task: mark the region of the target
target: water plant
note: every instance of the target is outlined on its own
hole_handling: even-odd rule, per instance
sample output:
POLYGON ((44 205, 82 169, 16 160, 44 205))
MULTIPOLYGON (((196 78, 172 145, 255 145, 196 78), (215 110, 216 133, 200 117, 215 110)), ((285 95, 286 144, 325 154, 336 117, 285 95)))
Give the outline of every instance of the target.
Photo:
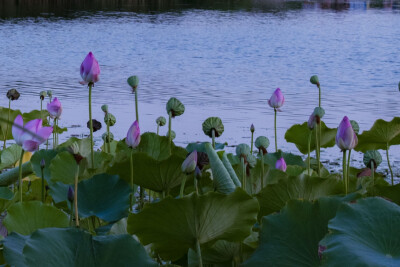
MULTIPOLYGON (((197 151, 195 150, 192 152, 191 152, 183 162, 181 168, 183 173, 184 173, 187 175, 193 174, 197 165, 197 151)), ((180 195, 181 199, 183 197, 186 180, 186 175, 182 181, 180 191, 180 195)))
POLYGON ((212 138, 212 145, 215 150, 215 139, 216 137, 220 137, 224 131, 224 126, 221 119, 218 117, 209 117, 204 121, 202 125, 202 129, 205 134, 206 135, 212 138))
POLYGON ((159 128, 161 125, 161 127, 165 125, 166 123, 166 118, 162 116, 161 116, 156 119, 157 129, 157 135, 159 135, 159 128))
POLYGON ((281 111, 280 108, 284 103, 285 98, 280 89, 281 88, 277 88, 274 92, 271 97, 268 101, 269 106, 273 108, 274 108, 274 118, 275 146, 275 152, 278 152, 277 139, 277 132, 276 125, 277 115, 277 111, 281 111))
MULTIPOLYGON (((139 145, 140 141, 140 130, 139 125, 137 121, 135 121, 131 126, 128 131, 127 134, 125 141, 128 146, 133 149, 137 147, 139 145)), ((131 192, 132 190, 130 197, 130 209, 132 210, 134 194, 134 190, 133 171, 133 161, 132 154, 133 156, 133 151, 134 150, 130 151, 130 178, 131 192)), ((143 193, 142 191, 140 195, 141 200, 141 204, 143 200, 143 193)))
MULTIPOLYGON (((20 96, 19 92, 15 89, 14 88, 9 90, 8 90, 6 95, 9 100, 8 111, 7 122, 9 122, 11 122, 10 121, 11 101, 18 100, 20 96)), ((6 149, 6 140, 7 142, 9 124, 7 123, 5 131, 3 129, 3 135, 4 141, 3 146, 3 150, 6 149)))
POLYGON ((375 170, 382 162, 382 157, 380 153, 376 150, 369 150, 365 152, 363 157, 363 161, 366 167, 371 169, 372 182, 374 186, 375 180, 374 178, 375 170))
POLYGON ((250 127, 251 137, 251 143, 250 147, 251 147, 250 153, 252 154, 253 152, 253 140, 255 128, 253 124, 252 123, 250 127))
POLYGON ((170 144, 173 139, 171 133, 171 122, 174 117, 182 115, 184 113, 185 109, 184 105, 177 99, 173 97, 169 99, 166 105, 166 109, 168 116, 169 114, 168 129, 168 133, 167 135, 169 139, 170 144))
MULTIPOLYGON (((52 102, 48 103, 47 106, 47 110, 49 114, 50 118, 52 118, 54 123, 53 124, 53 128, 54 130, 58 128, 58 120, 59 120, 62 113, 62 106, 60 101, 55 97, 52 102)), ((57 131, 53 131, 53 148, 56 148, 58 144, 58 135, 57 131)))
POLYGON ((127 80, 127 82, 130 86, 132 90, 132 94, 133 92, 135 95, 135 107, 136 121, 139 122, 138 102, 138 92, 137 90, 139 82, 139 78, 136 76, 130 76, 127 80))
POLYGON ((263 136, 258 136, 255 142, 255 145, 258 150, 259 150, 259 154, 261 161, 261 171, 260 175, 261 183, 261 189, 264 188, 264 154, 267 154, 267 149, 270 143, 269 139, 267 137, 263 136))

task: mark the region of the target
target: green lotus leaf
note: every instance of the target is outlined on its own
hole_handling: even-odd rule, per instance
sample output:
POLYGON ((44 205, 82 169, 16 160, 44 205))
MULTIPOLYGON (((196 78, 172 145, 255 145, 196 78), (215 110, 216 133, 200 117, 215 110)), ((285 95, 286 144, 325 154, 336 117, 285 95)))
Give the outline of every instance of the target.
POLYGON ((112 235, 121 234, 128 234, 127 229, 127 218, 124 218, 113 224, 108 234, 112 235))
POLYGON ((214 129, 215 138, 221 136, 224 131, 224 126, 221 119, 218 117, 209 117, 204 121, 202 125, 202 129, 206 136, 212 137, 212 130, 214 129))
POLYGON ((36 119, 42 119, 42 124, 45 125, 49 125, 48 120, 49 112, 45 109, 41 111, 39 110, 33 110, 27 113, 23 113, 22 115, 24 123, 26 123, 29 121, 36 119))
POLYGON ((72 137, 65 142, 59 145, 58 148, 59 149, 63 148, 67 149, 73 145, 75 145, 77 146, 77 150, 76 152, 80 155, 85 158, 89 158, 91 155, 91 142, 89 138, 85 138, 81 139, 74 137, 72 137))
MULTIPOLYGON (((202 152, 206 153, 205 144, 208 142, 201 142, 203 143, 198 142, 196 143, 190 143, 186 146, 186 150, 190 153, 195 150, 198 152, 202 152)), ((215 143, 215 150, 221 150, 225 148, 226 143, 215 143)))
POLYGON ((14 195, 14 193, 7 187, 0 187, 0 199, 3 200, 9 200, 13 199, 14 195))
POLYGON ((361 151, 365 153, 368 150, 376 150, 381 149, 386 150, 387 146, 396 145, 400 144, 400 117, 394 117, 392 121, 388 122, 381 119, 377 119, 369 131, 363 131, 361 135, 358 136, 358 143, 354 150, 361 151))
POLYGON ((259 246, 250 259, 242 265, 247 267, 254 266, 320 266, 320 259, 318 254, 319 242, 328 232, 328 221, 334 217, 338 208, 343 201, 352 201, 360 195, 350 195, 346 197, 324 197, 314 202, 310 202, 306 200, 289 200, 284 208, 279 213, 263 217, 262 222, 262 228, 260 234, 259 246))
POLYGON ((260 204, 260 209, 259 218, 270 214, 274 212, 277 212, 283 208, 288 200, 293 199, 315 200, 321 197, 339 194, 343 192, 343 186, 342 182, 334 178, 326 178, 312 177, 304 175, 291 177, 281 179, 275 184, 269 184, 257 194, 257 198, 260 204))
POLYGON ((67 132, 68 131, 67 127, 59 127, 58 125, 54 126, 53 124, 52 128, 53 126, 53 133, 62 134, 63 132, 67 132))
POLYGON ((226 153, 223 150, 222 153, 223 154, 217 153, 221 155, 220 158, 224 166, 228 172, 233 182, 237 187, 241 187, 241 183, 232 166, 228 158, 226 153))
POLYGON ((79 180, 82 180, 90 178, 98 174, 105 173, 106 171, 109 167, 110 162, 113 160, 113 156, 107 153, 99 151, 95 151, 94 154, 94 169, 92 166, 90 157, 85 158, 80 162, 79 167, 80 167, 79 180))
POLYGON ((79 167, 75 160, 74 156, 68 151, 64 151, 59 153, 52 159, 49 167, 50 171, 51 179, 52 182, 61 182, 65 184, 74 184, 76 174, 79 169, 79 167))
MULTIPOLYGON (((307 121, 302 124, 298 124, 294 125, 286 131, 285 136, 286 141, 295 144, 299 151, 303 154, 308 154, 308 137, 311 133, 310 152, 314 151, 316 146, 315 143, 315 131, 310 131, 307 125, 307 121)), ((335 139, 337 131, 337 128, 328 128, 322 120, 319 126, 321 129, 321 147, 325 148, 329 147, 333 147, 335 144, 335 139)), ((319 132, 319 127, 318 130, 319 132)))
POLYGON ((323 266, 372 266, 377 267, 400 266, 400 233, 397 229, 400 224, 400 206, 380 198, 374 198, 359 199, 356 204, 342 204, 336 213, 336 217, 331 220, 328 225, 329 233, 324 239, 320 241, 320 245, 326 247, 323 253, 323 266))
POLYGON ((1 151, 0 170, 15 165, 17 161, 19 161, 21 154, 22 150, 21 146, 20 146, 16 144, 12 144, 12 145, 1 151))
POLYGON ((17 203, 10 207, 7 212, 7 215, 3 222, 9 232, 16 232, 20 234, 26 235, 30 234, 36 230, 41 228, 56 227, 69 227, 69 219, 67 215, 53 206, 47 205, 39 201, 31 201, 29 202, 17 203))
POLYGON ((23 249, 25 245, 26 240, 30 237, 29 236, 21 235, 15 232, 12 232, 12 233, 8 235, 4 241, 4 244, 3 249, 4 249, 3 253, 5 260, 7 263, 12 265, 13 266, 25 267, 26 266, 24 260, 23 254, 23 249))
MULTIPOLYGON (((58 266, 62 267, 73 266, 125 266, 128 262, 130 266, 158 266, 147 254, 142 245, 129 235, 92 236, 83 230, 74 228, 61 229, 59 228, 50 228, 48 229, 41 229, 33 233, 25 242, 22 252, 22 260, 24 260, 24 266, 58 266)), ((20 250, 22 243, 23 237, 16 241, 19 243, 13 242, 16 238, 13 240, 6 240, 5 256, 8 264, 13 265, 20 266, 21 259, 15 256, 20 250), (15 253, 13 255, 10 251, 15 253)))
POLYGON ((93 177, 93 178, 82 181, 78 184, 78 209, 80 217, 85 218, 92 216, 96 216, 101 219, 108 222, 116 221, 128 215, 129 201, 129 196, 131 191, 130 186, 116 175, 99 174, 93 177))
POLYGON ((167 198, 157 203, 146 205, 140 213, 136 214, 130 214, 128 218, 128 232, 138 236, 142 244, 146 245, 152 243, 152 248, 157 253, 165 260, 177 260, 188 252, 189 248, 195 249, 197 240, 203 246, 209 245, 218 240, 223 240, 235 242, 241 241, 250 235, 251 229, 256 220, 258 209, 258 205, 257 201, 244 192, 239 187, 236 191, 229 195, 212 192, 200 196, 195 194, 178 199, 167 198))
POLYGON ((44 177, 49 184, 51 180, 51 175, 50 166, 51 162, 57 155, 57 151, 51 149, 47 150, 42 149, 34 153, 30 160, 32 167, 32 168, 34 172, 37 177, 41 178, 41 163, 42 159, 44 160, 45 164, 43 171, 44 177))
POLYGON ((186 157, 187 151, 180 147, 174 145, 170 147, 168 137, 158 135, 154 133, 148 132, 141 135, 141 140, 139 145, 136 149, 137 152, 143 152, 147 154, 151 157, 157 160, 163 160, 167 158, 172 154, 178 155, 182 157, 186 157))
POLYGON ((12 127, 12 125, 16 117, 21 114, 20 110, 15 110, 2 107, 0 107, 0 140, 4 141, 7 127, 8 127, 6 140, 12 140, 13 138, 11 129, 12 127), (10 112, 10 119, 8 124, 7 122, 8 116, 8 112, 10 112))
POLYGON ((179 116, 183 114, 185 110, 185 106, 177 99, 175 97, 171 97, 167 103, 166 106, 166 110, 169 115, 170 111, 172 113, 172 117, 179 116))
POLYGON ((210 143, 206 143, 205 146, 207 155, 208 155, 211 168, 213 176, 213 179, 216 190, 221 193, 226 194, 232 193, 235 189, 236 188, 234 183, 228 171, 225 167, 223 163, 216 152, 212 147, 210 143))
POLYGON ((368 196, 379 196, 391 201, 399 205, 400 205, 400 184, 397 184, 393 186, 384 185, 378 184, 374 184, 376 185, 368 189, 368 196))
POLYGON ((301 157, 302 156, 295 155, 291 153, 280 152, 276 152, 274 153, 269 153, 265 155, 264 156, 264 163, 269 165, 271 169, 272 168, 275 168, 276 161, 282 157, 283 157, 287 165, 298 165, 298 166, 306 168, 306 166, 304 162, 301 157))

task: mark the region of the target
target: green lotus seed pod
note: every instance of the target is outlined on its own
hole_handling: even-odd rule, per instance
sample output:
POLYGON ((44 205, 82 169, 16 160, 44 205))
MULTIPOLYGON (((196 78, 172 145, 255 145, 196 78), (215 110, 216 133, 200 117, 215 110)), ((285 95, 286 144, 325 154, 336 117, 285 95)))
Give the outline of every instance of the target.
POLYGON ((316 85, 319 86, 319 79, 317 75, 313 75, 312 77, 311 75, 310 81, 311 83, 316 85))
POLYGON ((172 114, 173 119, 174 117, 182 115, 184 113, 185 109, 184 105, 177 99, 173 97, 172 98, 171 97, 167 103, 166 107, 167 113, 171 112, 172 114))
POLYGON ((355 133, 358 134, 360 129, 359 130, 359 125, 356 121, 352 120, 350 120, 350 123, 355 133))
MULTIPOLYGON (((325 110, 321 107, 316 107, 314 110, 313 115, 317 117, 319 117, 319 119, 322 119, 325 114, 325 110)), ((318 119, 317 122, 318 123, 319 123, 318 119)))
MULTIPOLYGON (((176 134, 172 129, 171 131, 171 139, 174 140, 176 136, 176 134)), ((167 131, 166 137, 169 137, 169 135, 167 131)))
POLYGON ((257 149, 265 149, 269 146, 270 142, 268 138, 264 136, 261 136, 257 137, 255 141, 255 145, 257 149))
POLYGON ((41 91, 40 94, 40 99, 43 100, 45 100, 43 99, 47 96, 47 92, 45 91, 41 91))
POLYGON ((376 169, 382 162, 382 157, 380 153, 376 150, 368 150, 364 155, 363 160, 364 164, 369 168, 371 168, 371 161, 375 162, 374 163, 374 168, 376 169))
POLYGON ((102 138, 104 142, 109 143, 113 141, 114 139, 114 137, 112 133, 110 131, 109 135, 109 139, 108 137, 108 133, 106 131, 104 134, 103 132, 102 138))
POLYGON ((157 125, 164 126, 166 123, 166 118, 162 116, 161 116, 157 118, 156 121, 157 125))
POLYGON ((247 161, 250 167, 250 168, 254 168, 257 162, 257 158, 254 155, 250 154, 247 157, 247 161))
POLYGON ((221 136, 224 131, 224 126, 221 119, 218 117, 209 117, 203 122, 202 127, 204 133, 210 137, 212 137, 212 131, 214 128, 215 136, 216 137, 217 137, 221 136))
POLYGON ((18 100, 20 96, 20 94, 17 90, 13 88, 13 89, 8 90, 7 95, 6 93, 7 98, 11 100, 11 101, 18 100))
POLYGON ((250 155, 250 147, 246 144, 239 144, 236 148, 236 155, 239 157, 248 157, 246 156, 250 155))
POLYGON ((107 125, 107 121, 111 127, 112 126, 116 123, 116 119, 114 115, 110 113, 107 113, 104 118, 104 121, 107 125))
POLYGON ((137 76, 130 76, 127 80, 127 82, 132 88, 134 92, 135 92, 139 82, 139 80, 137 76))
POLYGON ((108 105, 105 104, 101 106, 102 111, 106 113, 108 112, 108 105))

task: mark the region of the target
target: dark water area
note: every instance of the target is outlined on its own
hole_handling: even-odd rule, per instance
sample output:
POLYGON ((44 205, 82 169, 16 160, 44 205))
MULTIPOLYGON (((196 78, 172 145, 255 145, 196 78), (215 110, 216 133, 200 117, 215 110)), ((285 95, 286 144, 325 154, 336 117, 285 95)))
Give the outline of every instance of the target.
MULTIPOLYGON (((273 112, 267 102, 274 90, 280 86, 286 100, 278 117, 278 147, 299 154, 295 146, 284 141, 284 134, 291 125, 306 121, 318 102, 318 89, 309 82, 310 75, 318 74, 322 90, 322 105, 326 112, 324 120, 329 127, 337 127, 345 115, 359 123, 361 131, 368 130, 377 118, 388 120, 400 115, 398 84, 400 80, 400 1, 149 1, 39 0, 0 0, 0 96, 0 106, 7 106, 6 91, 15 87, 22 93, 20 100, 13 102, 13 107, 26 111, 40 108, 39 91, 52 89, 65 108, 60 125, 70 128, 61 138, 67 139, 73 134, 86 134, 88 89, 80 84, 79 66, 88 52, 92 51, 99 62, 101 70, 100 80, 93 90, 94 119, 102 120, 101 104, 108 104, 111 112, 117 117, 117 124, 111 129, 117 138, 123 138, 134 119, 134 96, 126 82, 127 76, 139 75, 139 112, 142 132, 156 130, 155 119, 161 115, 166 117, 165 104, 172 95, 181 100, 186 107, 185 113, 173 120, 172 127, 177 132, 176 142, 181 145, 194 141, 208 141, 200 126, 207 117, 220 116, 225 126, 225 131, 219 139, 232 145, 250 141, 250 124, 255 124, 255 136, 265 135, 274 143, 273 112)), ((335 147, 322 151, 322 160, 337 161, 341 156, 339 149, 335 147)), ((400 149, 394 147, 390 149, 393 165, 400 165, 400 149)), ((355 165, 361 167, 362 154, 354 153, 355 165)), ((95 133, 97 145, 101 144, 102 130, 95 133)), ((167 130, 164 126, 160 133, 165 134, 167 130)), ((382 164, 381 172, 388 168, 382 164)))

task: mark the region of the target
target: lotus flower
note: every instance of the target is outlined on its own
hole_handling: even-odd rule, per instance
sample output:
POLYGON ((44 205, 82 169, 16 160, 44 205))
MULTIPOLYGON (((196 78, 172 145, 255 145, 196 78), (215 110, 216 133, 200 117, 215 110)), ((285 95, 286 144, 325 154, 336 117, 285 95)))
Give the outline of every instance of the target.
POLYGON ((133 148, 135 148, 139 145, 140 141, 140 130, 139 125, 137 121, 135 121, 131 126, 128 131, 125 141, 127 145, 133 148))
POLYGON ((280 89, 281 88, 277 88, 274 92, 271 97, 268 101, 269 106, 276 109, 280 108, 284 103, 284 97, 280 89))
POLYGON ((187 174, 191 173, 194 171, 195 171, 197 164, 197 152, 195 149, 183 162, 181 167, 182 171, 183 172, 187 174))
POLYGON ((345 116, 341 122, 338 129, 336 137, 336 145, 342 150, 349 150, 353 149, 357 145, 358 141, 357 137, 355 133, 347 116, 345 116))
POLYGON ((91 51, 89 53, 84 60, 81 65, 80 70, 80 74, 82 78, 85 83, 94 83, 98 81, 99 79, 100 69, 99 65, 97 61, 93 55, 91 51))
POLYGON ((315 115, 313 114, 315 113, 312 113, 309 118, 308 122, 307 123, 308 128, 311 130, 313 130, 317 122, 317 119, 315 115))
POLYGON ((49 113, 51 118, 59 119, 61 115, 62 111, 62 106, 60 101, 59 101, 56 96, 52 102, 47 104, 47 109, 49 113))
POLYGON ((276 161, 275 168, 280 170, 284 172, 286 171, 287 167, 286 163, 283 157, 280 158, 280 159, 276 161))
POLYGON ((38 150, 40 144, 42 144, 49 137, 53 130, 53 127, 42 127, 42 119, 35 119, 30 121, 23 126, 23 119, 21 115, 18 115, 14 121, 12 128, 12 133, 13 137, 17 144, 21 146, 24 150, 32 152, 38 150))

